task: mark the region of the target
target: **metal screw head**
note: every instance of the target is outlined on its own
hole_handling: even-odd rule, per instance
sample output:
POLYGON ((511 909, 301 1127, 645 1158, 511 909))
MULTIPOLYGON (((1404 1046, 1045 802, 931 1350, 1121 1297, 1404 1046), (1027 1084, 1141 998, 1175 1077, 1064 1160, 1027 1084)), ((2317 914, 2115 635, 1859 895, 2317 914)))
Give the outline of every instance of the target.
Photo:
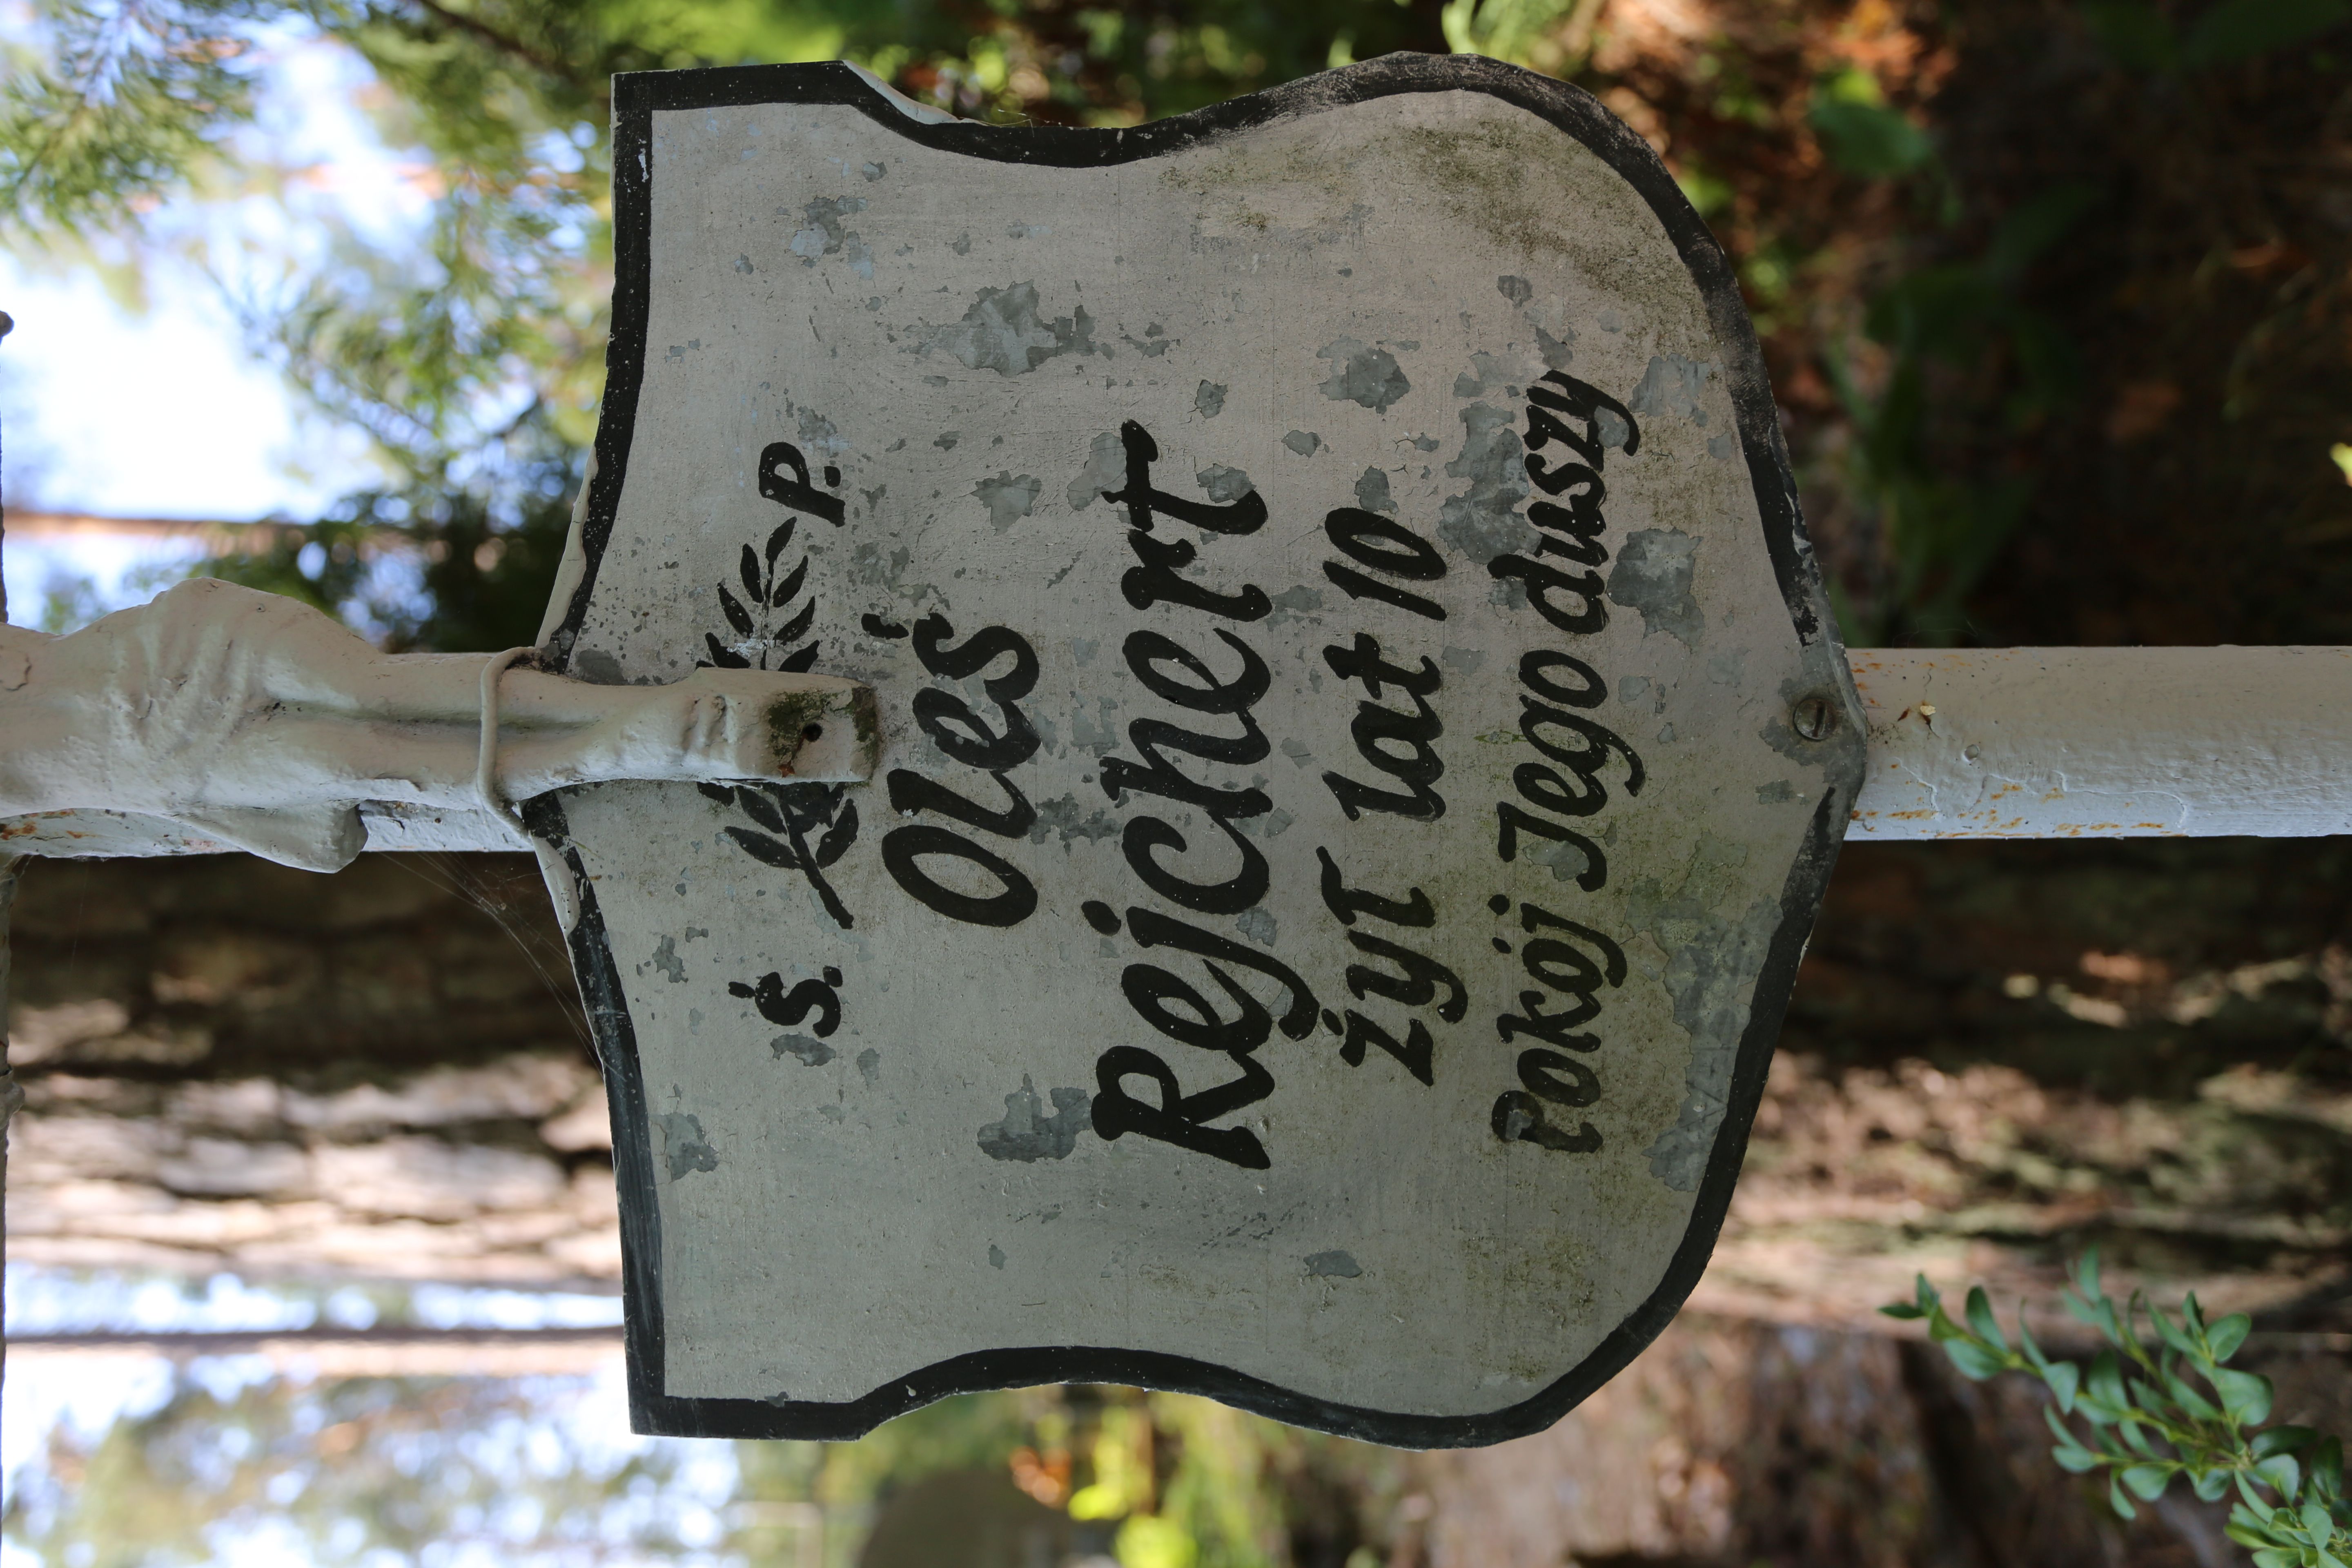
POLYGON ((1826 697, 1816 695, 1800 700, 1791 709, 1790 726, 1800 737, 1811 742, 1823 741, 1837 728, 1838 717, 1837 710, 1826 697))

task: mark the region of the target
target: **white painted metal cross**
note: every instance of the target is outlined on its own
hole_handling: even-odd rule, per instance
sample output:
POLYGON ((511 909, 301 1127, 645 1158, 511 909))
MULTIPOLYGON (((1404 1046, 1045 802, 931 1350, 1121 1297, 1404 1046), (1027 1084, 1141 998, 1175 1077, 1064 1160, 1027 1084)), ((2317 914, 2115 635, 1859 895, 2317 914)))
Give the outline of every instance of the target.
POLYGON ((695 71, 617 81, 615 341, 593 474, 531 667, 473 656, 391 659, 286 602, 200 583, 60 640, 0 630, 0 831, 26 854, 257 853, 325 868, 364 848, 534 848, 547 870, 604 1057, 623 1204, 633 1391, 641 1430, 836 1437, 955 1390, 1070 1378, 1192 1389, 1307 1425, 1406 1445, 1486 1443, 1546 1425, 1641 1350, 1696 1282, 1727 1202, 1780 1015, 1840 838, 2336 833, 2345 826, 2345 649, 1841 651, 1804 538, 1760 361, 1727 263, 1649 148, 1580 92, 1486 61, 1395 58, 1131 132, 989 128, 946 121, 841 66, 695 71))

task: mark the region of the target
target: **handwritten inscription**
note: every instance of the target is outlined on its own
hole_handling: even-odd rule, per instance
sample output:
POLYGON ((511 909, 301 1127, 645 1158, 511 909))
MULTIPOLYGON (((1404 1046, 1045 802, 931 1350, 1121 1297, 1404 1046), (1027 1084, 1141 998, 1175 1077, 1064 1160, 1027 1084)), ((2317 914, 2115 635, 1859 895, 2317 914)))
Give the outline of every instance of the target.
MULTIPOLYGON (((1528 517, 1544 534, 1537 555, 1500 555, 1488 568, 1497 580, 1523 584, 1530 605, 1555 630, 1577 639, 1599 634, 1608 620, 1599 568, 1605 561, 1602 413, 1622 426, 1626 454, 1638 450, 1639 428, 1625 405, 1567 374, 1554 371, 1528 388, 1524 437, 1527 473, 1549 500, 1531 504, 1528 517), (1575 460, 1545 453, 1556 442, 1575 460), (1587 568, 1572 574, 1555 561, 1587 568)), ((1524 1033, 1544 1042, 1518 1051, 1516 1067, 1522 1088, 1506 1091, 1495 1102, 1491 1121, 1497 1138, 1573 1153, 1598 1150, 1602 1139, 1589 1121, 1570 1130, 1549 1120, 1551 1110, 1590 1107, 1602 1093, 1597 1070, 1562 1051, 1596 1052, 1599 1036, 1568 1032, 1599 1016, 1598 986, 1622 984, 1626 961, 1617 943, 1596 930, 1529 904, 1521 904, 1522 964, 1528 977, 1547 989, 1521 992, 1519 1012, 1496 1018, 1497 1036, 1508 1045, 1524 1033), (1572 1003, 1564 1013, 1543 1013, 1549 992, 1572 1003)), ((1520 737, 1552 763, 1523 763, 1512 773, 1518 800, 1496 803, 1496 856, 1506 864, 1519 858, 1527 837, 1551 839, 1582 857, 1575 885, 1589 894, 1606 885, 1608 862, 1599 843, 1567 824, 1600 815, 1611 798, 1603 772, 1622 761, 1625 795, 1639 795, 1645 775, 1642 760, 1621 736, 1583 713, 1606 700, 1608 685, 1591 665, 1566 651, 1535 649, 1519 661, 1520 737)), ((1490 902, 1497 916, 1508 913, 1511 900, 1499 893, 1490 902)))
MULTIPOLYGON (((1177 1069, 1154 1050, 1136 1045, 1115 1046, 1098 1057, 1094 1130, 1108 1140, 1133 1132, 1246 1168, 1266 1169, 1270 1158, 1254 1131, 1208 1125, 1273 1093, 1275 1079, 1255 1056, 1278 1022, 1268 1005, 1234 977, 1234 969, 1248 970, 1283 988, 1286 999, 1278 1027, 1292 1040, 1312 1032, 1318 1010, 1314 994, 1289 965, 1162 911, 1138 905, 1127 910, 1126 931, 1139 948, 1165 947, 1192 956, 1234 1009, 1229 1018, 1191 979, 1158 963, 1133 963, 1121 973, 1120 990, 1139 1019, 1167 1039, 1225 1059, 1240 1076, 1188 1092, 1177 1069), (1157 1100, 1139 1098, 1126 1085, 1138 1077, 1150 1081, 1157 1100)), ((1223 678, 1193 646, 1149 629, 1129 634, 1122 651, 1129 671, 1150 694, 1187 716, 1181 723, 1150 715, 1131 721, 1126 738, 1139 757, 1110 756, 1104 763, 1099 785, 1114 803, 1137 795, 1196 810, 1213 823, 1239 857, 1239 866, 1222 879, 1200 881, 1157 858, 1163 849, 1185 856, 1192 847, 1179 826, 1159 815, 1131 816, 1121 836, 1124 860, 1145 888, 1186 911, 1236 917, 1260 904, 1270 885, 1266 858, 1236 824, 1271 813, 1273 802, 1261 787, 1211 786, 1177 765, 1177 756, 1234 767, 1263 761, 1272 747, 1251 710, 1270 688, 1270 670, 1256 648, 1227 626, 1206 626, 1239 667, 1223 678), (1221 729, 1192 728, 1215 720, 1221 729)), ((1223 506, 1180 498, 1154 485, 1150 468, 1160 450, 1144 427, 1129 420, 1120 430, 1125 485, 1104 498, 1125 507, 1129 547, 1139 562, 1122 576, 1122 595, 1137 611, 1166 605, 1216 620, 1252 624, 1271 613, 1271 600, 1255 584, 1222 590, 1179 574, 1197 558, 1196 546, 1153 531, 1162 518, 1225 536, 1253 534, 1267 521, 1266 505, 1255 491, 1223 506)), ((1084 912, 1107 935, 1117 929, 1118 917, 1095 901, 1084 912)))
MULTIPOLYGON (((946 757, 987 774, 1007 800, 1003 808, 985 807, 944 784, 905 768, 893 769, 886 780, 890 806, 904 816, 930 812, 1002 839, 1019 839, 1035 823, 1036 810, 1011 776, 1012 770, 1034 757, 1040 745, 1038 731, 1017 700, 1034 688, 1038 661, 1029 641, 1002 625, 984 627, 958 647, 948 646, 954 630, 945 617, 934 612, 914 626, 912 646, 926 672, 954 679, 980 675, 1002 658, 1012 659, 1006 673, 982 679, 982 689, 998 710, 1000 728, 988 722, 958 695, 933 686, 917 693, 911 707, 918 725, 946 757)), ((1010 927, 1026 920, 1037 907, 1037 892, 1031 879, 1004 858, 950 827, 926 823, 895 827, 882 838, 883 865, 901 889, 939 914, 976 926, 1010 927), (962 860, 994 883, 995 890, 983 895, 962 891, 932 875, 923 862, 933 856, 962 860)))
MULTIPOLYGON (((1117 434, 1123 479, 1103 497, 1120 509, 1129 553, 1119 593, 1150 623, 1128 632, 1119 652, 1150 704, 1126 724, 1123 748, 1102 759, 1097 787, 1128 809, 1118 848, 1141 893, 1122 910, 1091 899, 1079 910, 1094 931, 1140 950, 1118 978, 1129 1015, 1156 1039, 1109 1043, 1097 1056, 1092 1127, 1108 1141, 1133 1134, 1249 1170, 1273 1163, 1256 1131, 1221 1122, 1273 1094, 1277 1080, 1261 1055, 1275 1033, 1303 1041, 1321 1023, 1350 1068, 1381 1056, 1422 1086, 1436 1083, 1442 1033, 1472 1013, 1472 985, 1443 958, 1445 910, 1423 887, 1368 886, 1349 872, 1345 843, 1316 846, 1320 900, 1348 957, 1342 978, 1352 1005, 1326 1005, 1290 963, 1194 920, 1246 921, 1268 898, 1273 876, 1258 827, 1276 808, 1265 784, 1230 779, 1273 751, 1256 711, 1274 681, 1266 656, 1246 633, 1275 609, 1264 587, 1216 571, 1216 541, 1257 534, 1270 520, 1260 494, 1193 499, 1156 479, 1159 443, 1133 420, 1117 434), (1162 525, 1200 530, 1198 544, 1162 525)), ((1494 803, 1496 861, 1538 858, 1590 895, 1606 887, 1610 869, 1594 819, 1643 786, 1644 763, 1630 743, 1596 717, 1609 682, 1580 651, 1608 622, 1601 569, 1610 560, 1602 474, 1609 447, 1637 451, 1639 428, 1625 405, 1561 371, 1529 385, 1522 412, 1537 546, 1495 558, 1487 569, 1561 644, 1528 650, 1517 668, 1517 734, 1533 754, 1511 772, 1512 796, 1494 803)), ((912 697, 913 723, 954 771, 940 775, 894 766, 882 782, 896 823, 880 839, 881 866, 905 894, 940 916, 968 925, 1007 929, 1037 914, 1041 893, 1018 848, 1040 818, 1020 775, 1041 750, 1039 722, 1024 706, 1041 675, 1035 647, 1020 630, 992 624, 964 635, 936 611, 908 627, 865 617, 869 635, 905 638, 933 683, 912 697)), ((1447 815, 1444 674, 1407 629, 1448 616, 1433 594, 1450 571, 1446 556, 1406 522, 1349 506, 1325 513, 1323 575, 1383 629, 1346 629, 1318 656, 1355 706, 1348 728, 1355 756, 1319 775, 1347 821, 1395 818, 1391 832, 1425 832, 1447 815)), ((1586 919, 1497 892, 1496 951, 1516 954, 1528 986, 1493 1022, 1517 1079, 1492 1105, 1496 1138, 1570 1153, 1599 1149, 1592 1122, 1567 1115, 1602 1099, 1605 993, 1622 985, 1628 964, 1621 943, 1586 919)), ((794 510, 719 593, 735 642, 709 637, 712 663, 745 664, 808 632, 815 604, 791 609, 809 568, 778 569, 801 514, 843 523, 842 502, 816 487, 798 449, 779 442, 761 454, 761 493, 794 510)), ((853 922, 822 874, 856 836, 856 808, 811 786, 705 787, 754 822, 723 831, 757 859, 808 876, 840 925, 853 922)), ((815 1022, 793 1052, 811 1061, 841 1022, 837 971, 822 980, 731 986, 777 1026, 815 1022)), ((777 654, 780 668, 809 668, 814 642, 777 654)))

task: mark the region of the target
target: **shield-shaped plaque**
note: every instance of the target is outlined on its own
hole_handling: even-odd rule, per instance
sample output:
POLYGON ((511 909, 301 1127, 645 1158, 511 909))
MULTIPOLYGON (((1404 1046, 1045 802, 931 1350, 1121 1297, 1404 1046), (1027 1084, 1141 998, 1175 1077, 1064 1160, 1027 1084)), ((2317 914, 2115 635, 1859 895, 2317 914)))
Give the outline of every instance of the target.
POLYGON ((845 675, 876 693, 881 760, 867 784, 602 784, 541 798, 529 818, 575 877, 573 946, 612 1088, 636 1422, 654 1433, 841 1438, 947 1393, 1017 1384, 1100 1380, 1199 1392, 1296 1423, 1406 1446, 1486 1443, 1545 1426, 1632 1358, 1680 1305, 1706 1260, 1862 763, 1857 710, 1803 536, 1766 377, 1726 260, 1649 147, 1580 91, 1487 61, 1393 57, 1137 130, 1009 129, 944 121, 836 65, 635 75, 617 81, 617 283, 608 401, 555 658, 588 679, 666 683, 705 663, 845 675))

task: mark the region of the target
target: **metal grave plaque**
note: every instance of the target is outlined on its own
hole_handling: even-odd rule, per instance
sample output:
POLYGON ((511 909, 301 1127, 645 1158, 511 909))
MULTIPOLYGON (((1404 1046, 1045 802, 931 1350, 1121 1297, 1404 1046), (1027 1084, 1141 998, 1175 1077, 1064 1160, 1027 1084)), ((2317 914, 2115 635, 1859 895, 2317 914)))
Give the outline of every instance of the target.
POLYGON ((843 66, 715 69, 618 79, 616 329, 596 466, 550 646, 553 667, 602 682, 671 683, 702 665, 814 670, 871 689, 870 781, 784 785, 605 783, 541 795, 525 816, 553 854, 614 1100, 636 1422, 648 1432, 836 1438, 957 1390, 1077 1379, 1195 1391, 1300 1424, 1411 1447, 1491 1442, 1547 1425, 1640 1351, 1695 1284, 1724 1214, 1783 1006, 1862 770, 1859 713, 1803 536, 1765 375, 1727 262, 1648 147, 1580 91, 1487 61, 1395 57, 1128 132, 975 126, 919 110, 843 66))

